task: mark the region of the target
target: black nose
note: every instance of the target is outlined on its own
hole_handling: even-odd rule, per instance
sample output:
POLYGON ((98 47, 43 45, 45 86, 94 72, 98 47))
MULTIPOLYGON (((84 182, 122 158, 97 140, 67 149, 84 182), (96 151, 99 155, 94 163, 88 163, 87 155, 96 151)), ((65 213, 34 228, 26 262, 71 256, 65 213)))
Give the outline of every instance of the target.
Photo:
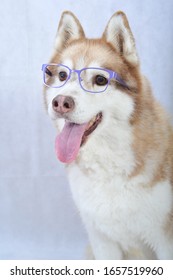
POLYGON ((65 113, 73 111, 74 107, 75 107, 75 103, 73 98, 69 96, 68 96, 59 95, 55 97, 52 102, 52 106, 55 112, 62 113, 60 114, 65 113))

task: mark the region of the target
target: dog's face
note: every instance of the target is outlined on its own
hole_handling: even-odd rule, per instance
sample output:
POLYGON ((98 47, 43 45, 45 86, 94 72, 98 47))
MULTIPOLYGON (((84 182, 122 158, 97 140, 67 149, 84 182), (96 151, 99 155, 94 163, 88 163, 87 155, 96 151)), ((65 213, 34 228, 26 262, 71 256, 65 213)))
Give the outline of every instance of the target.
POLYGON ((121 12, 114 14, 108 23, 101 39, 86 39, 82 28, 76 17, 71 12, 64 12, 61 18, 56 38, 56 47, 49 65, 44 68, 46 82, 49 86, 44 89, 46 105, 50 116, 57 124, 60 132, 56 140, 56 148, 59 159, 64 162, 69 163, 75 160, 81 147, 87 149, 88 142, 94 140, 95 137, 110 134, 113 125, 121 125, 130 123, 135 113, 139 97, 140 80, 138 60, 135 48, 134 40, 125 15, 121 12), (115 72, 120 79, 110 78, 110 71, 115 72), (81 69, 85 69, 82 72, 76 71, 81 69))

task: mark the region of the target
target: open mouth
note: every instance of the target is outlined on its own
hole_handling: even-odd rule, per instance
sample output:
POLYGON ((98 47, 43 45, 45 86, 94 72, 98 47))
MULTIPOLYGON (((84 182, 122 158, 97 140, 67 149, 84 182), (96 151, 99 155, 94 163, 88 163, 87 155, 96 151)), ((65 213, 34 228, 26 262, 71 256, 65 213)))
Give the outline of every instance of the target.
POLYGON ((56 138, 55 147, 57 156, 59 160, 65 163, 69 163, 76 159, 77 156, 79 151, 80 147, 85 144, 88 138, 98 126, 101 123, 102 119, 102 114, 100 111, 94 118, 90 120, 90 122, 82 124, 78 124, 69 122, 66 121, 64 127, 62 131, 56 138))
POLYGON ((88 123, 88 127, 86 129, 83 135, 81 143, 81 146, 85 143, 88 137, 97 127, 102 120, 102 114, 101 112, 99 113, 88 123))

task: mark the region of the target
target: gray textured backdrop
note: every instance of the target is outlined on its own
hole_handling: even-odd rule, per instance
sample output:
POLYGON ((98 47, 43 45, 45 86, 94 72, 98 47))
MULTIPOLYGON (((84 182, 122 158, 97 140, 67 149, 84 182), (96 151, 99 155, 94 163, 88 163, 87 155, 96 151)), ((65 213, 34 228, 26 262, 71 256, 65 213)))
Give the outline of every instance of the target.
POLYGON ((83 258, 83 253, 87 239, 77 211, 72 201, 63 165, 57 161, 54 152, 54 141, 56 132, 45 113, 42 98, 42 81, 41 64, 47 62, 50 55, 59 19, 62 11, 69 9, 77 15, 84 27, 86 34, 90 37, 95 37, 101 35, 107 22, 112 14, 120 9, 127 13, 133 31, 136 38, 136 42, 143 72, 148 76, 152 84, 155 95, 171 114, 173 109, 173 22, 172 18, 173 12, 173 1, 157 0, 115 0, 74 0, 66 0, 62 1, 54 0, 45 1, 41 0, 7 0, 1 3, 0 18, 0 151, 0 259, 74 259, 83 258))

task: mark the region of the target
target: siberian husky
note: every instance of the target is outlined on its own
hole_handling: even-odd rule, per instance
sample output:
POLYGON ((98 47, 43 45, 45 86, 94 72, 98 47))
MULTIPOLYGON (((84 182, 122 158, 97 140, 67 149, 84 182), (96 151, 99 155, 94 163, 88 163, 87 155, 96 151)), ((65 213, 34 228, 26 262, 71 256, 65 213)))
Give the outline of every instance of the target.
POLYGON ((56 125, 58 132, 55 144, 56 153, 59 160, 66 164, 72 194, 88 233, 94 259, 122 259, 126 258, 137 259, 155 258, 160 259, 173 259, 173 131, 166 114, 152 95, 150 86, 146 78, 141 74, 139 61, 135 46, 135 41, 125 14, 120 11, 115 13, 109 21, 101 38, 97 39, 87 39, 79 21, 71 12, 65 11, 62 15, 57 32, 53 54, 49 63, 42 66, 44 83, 44 99, 48 113, 56 125))

